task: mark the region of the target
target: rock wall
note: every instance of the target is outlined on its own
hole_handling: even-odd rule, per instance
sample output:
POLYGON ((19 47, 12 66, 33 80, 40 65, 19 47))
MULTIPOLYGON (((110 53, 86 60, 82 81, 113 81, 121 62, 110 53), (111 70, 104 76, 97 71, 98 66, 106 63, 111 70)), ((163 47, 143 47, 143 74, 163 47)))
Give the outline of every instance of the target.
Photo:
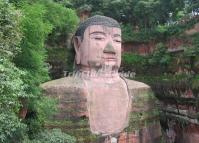
MULTIPOLYGON (((156 44, 158 44, 158 42, 152 41, 145 43, 139 42, 141 43, 135 42, 124 42, 122 45, 123 52, 129 52, 136 53, 142 55, 146 55, 152 53, 155 48, 156 44)), ((168 39, 165 43, 168 48, 168 50, 173 51, 181 47, 182 46, 189 46, 191 45, 191 41, 188 39, 179 38, 175 37, 170 37, 172 38, 168 39)))
POLYGON ((171 96, 167 96, 161 97, 159 98, 161 102, 159 102, 160 112, 161 118, 161 124, 164 132, 163 132, 166 143, 198 143, 199 141, 199 113, 198 115, 199 110, 198 106, 199 100, 197 97, 193 96, 192 92, 190 90, 183 93, 182 92, 180 97, 171 96))
POLYGON ((146 43, 132 42, 126 42, 122 43, 122 48, 123 52, 130 52, 139 54, 144 55, 148 54, 152 52, 155 46, 155 43, 153 42, 146 43))
MULTIPOLYGON (((149 54, 150 53, 154 51, 155 45, 159 42, 153 41, 149 41, 151 42, 126 42, 122 43, 122 48, 124 52, 131 52, 143 55, 149 54)), ((192 44, 190 39, 188 38, 177 36, 178 37, 173 36, 171 37, 165 41, 163 41, 168 48, 169 49, 177 49, 182 46, 190 46, 192 44)), ((199 32, 199 23, 196 23, 193 27, 185 31, 180 35, 190 36, 195 34, 199 32)))

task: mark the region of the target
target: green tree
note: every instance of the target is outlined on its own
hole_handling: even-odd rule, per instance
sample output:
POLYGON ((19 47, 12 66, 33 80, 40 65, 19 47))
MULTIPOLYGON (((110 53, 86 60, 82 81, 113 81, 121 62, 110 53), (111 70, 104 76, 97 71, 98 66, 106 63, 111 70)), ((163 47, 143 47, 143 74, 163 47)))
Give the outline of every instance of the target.
POLYGON ((75 12, 75 11, 70 8, 67 8, 62 5, 63 4, 56 3, 52 1, 46 0, 48 1, 44 0, 41 3, 45 6, 46 10, 45 17, 44 17, 53 27, 52 31, 48 37, 47 44, 53 46, 67 46, 67 42, 68 38, 71 38, 69 34, 73 33, 79 21, 79 20, 75 12))
POLYGON ((1 0, 0 3, 0 26, 1 24, 0 31, 0 73, 0 142, 13 142, 14 138, 18 138, 19 142, 22 138, 23 134, 25 134, 26 125, 22 123, 18 117, 18 113, 21 105, 19 99, 19 98, 28 97, 32 95, 26 93, 25 90, 27 86, 20 77, 26 75, 26 73, 20 70, 14 65, 12 60, 16 54, 20 52, 18 45, 22 37, 21 33, 20 28, 21 13, 5 0, 1 0))
POLYGON ((20 25, 21 12, 17 10, 11 5, 7 2, 3 0, 0 4, 1 7, 0 12, 1 27, 0 28, 0 52, 2 57, 7 57, 5 58, 12 59, 20 50, 20 48, 18 46, 19 43, 21 39, 22 35, 21 33, 19 23, 20 25))
POLYGON ((52 31, 52 25, 47 21, 44 18, 46 11, 46 7, 39 3, 34 3, 30 4, 23 2, 23 3, 19 8, 23 14, 22 20, 21 23, 21 30, 23 34, 23 37, 20 43, 21 52, 15 57, 15 63, 19 68, 25 70, 26 74, 22 76, 23 82, 27 85, 26 87, 26 91, 27 93, 32 95, 32 97, 26 99, 28 107, 28 112, 26 118, 24 122, 28 125, 28 132, 30 136, 33 134, 33 129, 36 133, 40 128, 41 130, 42 121, 38 118, 37 111, 37 107, 36 102, 40 102, 41 96, 41 88, 39 87, 41 83, 49 79, 47 66, 45 62, 47 55, 46 56, 46 51, 44 47, 48 34, 52 31))
POLYGON ((22 0, 21 3, 17 3, 17 7, 21 10, 24 15, 21 23, 22 27, 23 37, 20 45, 21 49, 21 53, 18 54, 15 58, 15 62, 18 67, 24 70, 27 74, 23 76, 23 80, 27 85, 26 92, 34 96, 28 99, 28 113, 25 120, 27 124, 29 129, 29 133, 30 137, 34 137, 34 134, 38 132, 41 128, 45 118, 44 116, 48 116, 50 115, 44 114, 45 110, 50 106, 43 107, 45 106, 37 106, 42 104, 44 101, 42 97, 41 91, 40 84, 48 80, 49 80, 48 69, 46 62, 47 58, 46 43, 49 45, 53 45, 60 44, 63 36, 65 41, 69 33, 72 32, 76 25, 77 25, 78 19, 74 12, 75 11, 65 7, 61 4, 56 3, 52 1, 42 0, 33 1, 27 0, 22 0))
POLYGON ((171 57, 167 50, 167 48, 163 43, 159 43, 157 44, 155 49, 151 55, 149 55, 148 61, 148 65, 152 67, 150 68, 153 69, 154 67, 154 71, 156 70, 160 72, 160 73, 162 72, 166 72, 167 70, 167 68, 169 64, 171 61, 171 57))
MULTIPOLYGON (((0 142, 21 142, 26 134, 27 132, 36 134, 41 127, 41 123, 51 113, 47 112, 47 109, 51 108, 55 101, 52 101, 41 96, 41 90, 39 86, 41 83, 49 79, 48 74, 48 69, 45 62, 47 56, 45 48, 45 43, 49 37, 49 33, 56 40, 58 33, 67 35, 74 29, 77 24, 78 20, 73 10, 65 8, 63 5, 51 1, 37 0, 33 1, 27 0, 22 0, 18 1, 14 0, 7 1, 2 0, 0 3, 0 25, 1 23, 0 32, 0 72, 0 120, 0 142), (23 106, 20 101, 25 98, 28 99, 29 106, 29 110, 28 114, 23 122, 18 116, 19 111, 23 106), (9 3, 13 3, 20 10, 16 10, 14 6, 9 3)), ((63 135, 59 138, 64 138, 63 135)))
POLYGON ((169 19, 176 20, 179 16, 179 11, 183 12, 185 5, 184 0, 99 0, 95 1, 91 0, 71 0, 71 2, 75 8, 79 8, 83 6, 84 5, 88 5, 92 8, 91 13, 91 15, 98 14, 99 14, 111 17, 115 19, 124 24, 131 24, 133 28, 134 27, 145 28, 143 29, 149 28, 153 28, 158 25, 161 24, 165 24, 169 19), (170 17, 171 15, 172 13, 172 17, 170 17))
POLYGON ((44 20, 44 16, 46 11, 44 6, 38 3, 34 3, 36 4, 28 5, 30 4, 26 4, 22 7, 22 11, 24 15, 24 16, 22 20, 22 26, 23 38, 20 46, 22 51, 16 56, 15 61, 16 65, 22 69, 26 70, 28 74, 24 77, 24 80, 29 86, 26 91, 34 95, 38 95, 40 94, 40 90, 39 86, 40 84, 48 79, 48 71, 47 67, 45 63, 46 53, 44 46, 44 43, 48 35, 51 31, 52 27, 50 23, 44 20))
POLYGON ((185 0, 185 1, 187 5, 186 9, 188 13, 193 12, 191 11, 195 12, 199 12, 199 1, 197 0, 185 0))
POLYGON ((24 143, 74 143, 76 142, 75 138, 69 135, 62 132, 61 129, 53 129, 51 130, 45 130, 42 132, 41 132, 38 134, 37 135, 34 140, 24 140, 24 143))

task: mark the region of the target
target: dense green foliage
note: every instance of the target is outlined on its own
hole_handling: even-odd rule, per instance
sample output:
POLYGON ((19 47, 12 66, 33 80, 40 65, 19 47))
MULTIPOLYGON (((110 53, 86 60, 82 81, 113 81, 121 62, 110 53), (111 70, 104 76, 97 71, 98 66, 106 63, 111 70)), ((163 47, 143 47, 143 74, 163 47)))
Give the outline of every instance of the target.
POLYGON ((45 130, 42 132, 36 135, 35 139, 32 140, 26 139, 22 142, 24 143, 74 143, 76 142, 75 138, 69 135, 64 133, 59 129, 52 129, 51 131, 45 130))
POLYGON ((24 78, 25 82, 29 85, 27 91, 33 94, 34 95, 38 95, 39 93, 39 84, 43 82, 47 79, 48 79, 48 70, 46 66, 45 68, 45 63, 46 53, 44 47, 44 43, 46 39, 52 28, 52 27, 49 23, 44 21, 45 8, 43 5, 36 3, 37 4, 27 5, 27 4, 22 7, 22 12, 25 14, 22 20, 22 27, 23 33, 24 35, 20 46, 22 50, 20 54, 19 53, 15 59, 15 61, 16 65, 23 69, 28 71, 28 75, 24 78))
POLYGON ((170 38, 172 36, 178 36, 184 32, 186 30, 190 28, 199 21, 198 19, 190 19, 192 20, 187 20, 187 22, 183 23, 176 24, 170 25, 164 24, 166 25, 157 25, 156 27, 152 28, 143 29, 137 30, 133 30, 137 28, 135 27, 134 27, 130 24, 122 24, 122 38, 124 42, 128 41, 137 42, 148 42, 153 40, 159 42, 164 42, 170 38))
POLYGON ((72 34, 75 30, 79 21, 79 20, 75 12, 75 11, 70 8, 67 8, 69 3, 66 3, 69 1, 57 1, 57 3, 50 1, 43 1, 45 5, 47 10, 47 15, 46 13, 45 17, 53 26, 53 30, 48 37, 47 42, 46 40, 46 45, 48 53, 48 57, 47 59, 49 63, 50 63, 52 67, 50 76, 52 79, 61 77, 64 75, 64 71, 68 71, 72 69, 73 61, 73 59, 70 59, 71 55, 70 49, 70 42, 72 35, 72 34), (58 70, 53 68, 54 65, 55 67, 60 66, 58 70))
POLYGON ((21 122, 17 115, 18 112, 20 107, 20 103, 19 98, 29 97, 28 96, 28 95, 25 91, 26 86, 23 82, 21 78, 21 76, 25 74, 25 73, 17 68, 12 62, 7 59, 1 56, 0 61, 0 96, 0 142, 7 142, 12 141, 12 138, 18 136, 18 140, 20 140, 22 135, 26 128, 26 125, 21 122))
MULTIPOLYGON (((26 89, 26 92, 33 95, 33 97, 28 99, 28 112, 36 112, 36 104, 34 103, 38 102, 40 95, 41 95, 40 90, 41 90, 39 86, 40 84, 48 79, 48 69, 46 65, 45 64, 45 60, 47 56, 44 47, 44 43, 47 38, 48 34, 51 32, 52 28, 51 24, 47 21, 45 21, 44 16, 46 12, 45 7, 45 6, 39 3, 35 3, 30 5, 29 4, 25 4, 21 6, 21 10, 24 15, 21 23, 22 27, 23 37, 20 45, 21 49, 21 52, 15 57, 15 61, 16 65, 27 72, 27 74, 22 77, 24 82, 28 85, 26 89)), ((38 127, 41 126, 41 120, 38 119, 38 115, 36 113, 32 121, 32 117, 28 117, 27 121, 29 133, 33 133, 32 129, 37 132, 40 128, 38 127), (32 127, 32 126, 36 126, 37 127, 32 127)))
POLYGON ((188 12, 192 12, 193 11, 198 12, 199 11, 198 7, 199 9, 199 1, 197 0, 187 0, 185 1, 188 6, 186 8, 188 12))
POLYGON ((162 73, 167 72, 168 65, 169 65, 171 61, 171 57, 167 51, 167 47, 164 44, 161 43, 157 44, 155 49, 151 55, 149 57, 148 61, 148 65, 152 66, 150 68, 160 69, 159 70, 158 72, 162 73))
POLYGON ((22 81, 21 76, 26 75, 26 73, 18 69, 12 62, 12 58, 20 51, 20 47, 17 47, 21 39, 21 34, 19 26, 20 20, 20 11, 15 10, 13 6, 8 3, 4 1, 0 1, 0 21, 1 25, 0 30, 0 48, 1 46, 0 53, 1 57, 0 58, 0 142, 11 142, 13 138, 14 137, 18 136, 18 140, 20 140, 22 135, 26 128, 26 125, 22 123, 18 117, 17 116, 17 111, 18 113, 20 107, 20 103, 19 98, 31 96, 25 92, 27 85, 22 81))
POLYGON ((50 1, 43 0, 43 4, 45 5, 47 11, 45 15, 45 19, 49 21, 52 25, 53 26, 53 30, 49 36, 47 42, 48 45, 53 47, 68 46, 67 43, 70 37, 70 34, 73 33, 76 27, 79 20, 74 10, 65 7, 61 4, 60 4, 50 1))
POLYGON ((71 2, 75 8, 80 8, 86 5, 90 6, 91 8, 91 13, 94 14, 104 14, 104 15, 112 17, 123 23, 129 23, 135 26, 146 27, 153 27, 159 23, 165 23, 169 17, 169 13, 173 12, 173 18, 179 10, 183 9, 184 3, 183 1, 179 0, 127 0, 99 0, 95 1, 89 0, 71 0, 71 2))
POLYGON ((171 63, 172 59, 171 55, 167 52, 167 47, 162 43, 158 43, 155 48, 154 52, 148 55, 146 55, 144 56, 132 53, 124 53, 122 57, 122 68, 126 71, 133 71, 137 73, 135 74, 141 75, 150 75, 162 74, 168 72, 169 68, 169 64, 171 63))
POLYGON ((179 25, 174 25, 178 20, 186 16, 190 11, 189 9, 193 10, 193 6, 197 11, 198 5, 197 7, 198 2, 194 0, 136 0, 100 0, 96 1, 88 0, 71 0, 71 4, 80 11, 86 10, 91 11, 91 15, 98 14, 104 15, 112 17, 120 22, 122 26, 123 35, 122 37, 124 41, 143 42, 147 42, 151 40, 158 40, 163 41, 171 36, 175 34, 178 34, 192 24, 183 23, 179 25))
POLYGON ((136 72, 137 74, 143 71, 146 67, 147 58, 143 56, 137 54, 129 53, 123 53, 122 56, 122 70, 126 72, 131 71, 136 72))
MULTIPOLYGON (((184 31, 192 27, 196 23, 198 23, 198 19, 190 19, 187 15, 192 11, 197 12, 199 5, 198 0, 97 0, 4 0, 0 0, 0 142, 4 142, 8 143, 12 142, 43 143, 47 142, 74 143, 76 139, 58 130, 43 130, 44 123, 56 110, 56 101, 42 96, 41 91, 40 84, 49 80, 49 71, 46 61, 53 61, 64 64, 64 70, 70 70, 73 65, 72 59, 74 56, 71 49, 65 49, 70 46, 70 40, 79 20, 74 10, 81 12, 85 10, 91 11, 91 15, 100 14, 112 17, 119 21, 122 27, 122 31, 123 41, 140 42, 139 43, 153 41, 157 42, 154 52, 148 55, 143 56, 132 53, 127 53, 123 54, 123 71, 136 71, 136 79, 140 80, 152 85, 156 82, 164 84, 166 88, 165 93, 168 88, 178 87, 179 81, 183 81, 180 85, 186 81, 188 88, 192 89, 195 96, 198 92, 199 84, 199 78, 198 74, 199 68, 199 37, 198 33, 184 38, 191 39, 191 45, 184 46, 184 52, 174 56, 166 51, 168 47, 163 43, 170 38, 182 36, 184 31), (29 110, 24 119, 20 119, 18 114, 23 109, 29 110), (25 105, 22 101, 26 101, 25 105)), ((84 129, 82 132, 87 133, 84 129)))
POLYGON ((2 57, 5 57, 12 58, 19 52, 20 48, 18 47, 17 47, 21 39, 20 24, 20 17, 21 13, 8 3, 9 2, 0 1, 0 21, 1 25, 0 30, 0 52, 2 57))
POLYGON ((0 99, 0 142, 22 142, 25 138, 31 142, 35 142, 28 139, 29 137, 33 139, 38 135, 38 139, 36 142, 44 142, 44 140, 48 142, 66 142, 71 143, 76 141, 73 138, 57 130, 55 131, 43 131, 42 127, 45 120, 55 112, 56 110, 55 106, 57 102, 51 99, 42 97, 39 85, 43 82, 49 79, 47 65, 45 62, 47 57, 47 53, 45 49, 46 41, 55 41, 55 39, 59 39, 60 35, 64 36, 67 41, 67 35, 73 31, 78 21, 74 11, 52 1, 37 0, 39 1, 19 0, 21 1, 10 0, 11 3, 5 0, 1 0, 0 3, 0 21, 1 25, 0 30, 0 39, 1 43, 0 56, 0 99), (28 112, 24 120, 20 119, 18 115, 20 110, 24 110, 28 109, 28 112), (50 136, 52 136, 50 141, 50 136))

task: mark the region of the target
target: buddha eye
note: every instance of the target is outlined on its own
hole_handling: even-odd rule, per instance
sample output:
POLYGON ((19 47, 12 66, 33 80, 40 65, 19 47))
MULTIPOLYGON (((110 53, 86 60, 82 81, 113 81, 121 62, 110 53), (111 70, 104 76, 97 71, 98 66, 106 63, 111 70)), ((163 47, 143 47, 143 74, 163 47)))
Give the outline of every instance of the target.
POLYGON ((106 33, 100 31, 96 31, 90 34, 90 38, 95 40, 96 41, 104 41, 106 38, 106 33))
POLYGON ((119 43, 121 43, 121 40, 119 39, 114 39, 114 42, 119 43))
POLYGON ((98 41, 104 41, 106 39, 104 37, 100 36, 96 36, 92 38, 98 41))

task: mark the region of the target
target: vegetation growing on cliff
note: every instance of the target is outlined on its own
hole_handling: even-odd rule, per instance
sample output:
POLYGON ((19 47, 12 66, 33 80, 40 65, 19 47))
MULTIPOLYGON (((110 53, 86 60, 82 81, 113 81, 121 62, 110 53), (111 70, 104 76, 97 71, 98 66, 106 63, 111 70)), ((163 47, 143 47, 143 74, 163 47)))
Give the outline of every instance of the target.
MULTIPOLYGON (((43 97, 39 85, 49 79, 49 70, 47 64, 52 59, 56 62, 62 62, 65 64, 63 69, 69 69, 74 64, 66 58, 71 56, 69 50, 65 48, 70 46, 70 39, 79 21, 79 20, 74 10, 87 10, 91 12, 91 15, 100 14, 112 17, 118 20, 121 24, 123 35, 123 41, 140 42, 138 43, 153 41, 157 42, 154 52, 149 55, 145 56, 129 53, 123 54, 123 66, 124 70, 132 70, 137 72, 136 79, 146 82, 156 88, 160 88, 165 94, 156 93, 161 98, 167 94, 172 94, 165 91, 173 89, 177 91, 181 85, 182 90, 191 89, 195 97, 198 97, 199 81, 199 57, 199 34, 189 35, 185 35, 184 31, 190 28, 195 24, 199 22, 197 18, 191 18, 194 16, 189 13, 197 14, 199 5, 198 0, 184 0, 186 1, 173 0, 94 0, 0 0, 0 91, 0 142, 45 142, 47 138, 52 142, 66 142, 71 143, 76 142, 74 138, 58 130, 47 131, 43 129, 44 122, 47 116, 49 116, 53 113, 48 111, 49 108, 55 110, 56 101, 49 99, 43 97), (167 51, 167 46, 164 42, 172 37, 182 37, 187 38, 191 41, 190 45, 182 47, 184 51, 175 57, 167 51), (155 85, 155 81, 164 86, 164 88, 155 85), (22 111, 28 112, 24 116, 22 111)), ((199 101, 188 100, 180 99, 178 92, 172 95, 172 99, 178 102, 197 105, 199 101)), ((81 129, 73 134, 77 136, 79 132, 88 133, 81 129)), ((95 140, 95 137, 89 135, 88 140, 95 140)), ((136 119, 140 118, 139 112, 136 119)), ((59 78, 61 74, 53 78, 59 78)))
MULTIPOLYGON (((47 54, 45 47, 47 40, 54 41, 59 38, 59 33, 66 35, 73 31, 76 25, 78 20, 74 10, 66 8, 60 4, 50 1, 33 1, 23 0, 17 1, 13 0, 9 1, 5 0, 0 0, 0 20, 1 24, 0 33, 1 48, 0 51, 1 56, 0 59, 0 76, 1 80, 0 89, 1 96, 0 97, 0 142, 22 142, 26 140, 25 142, 35 142, 31 140, 38 136, 40 141, 45 140, 48 134, 48 132, 41 134, 43 127, 45 117, 50 115, 51 112, 46 112, 49 108, 52 109, 55 104, 51 99, 43 99, 39 85, 44 81, 49 80, 48 69, 46 62, 47 54), (47 105, 44 101, 48 101, 47 105), (62 13, 62 17, 58 17, 61 15, 62 13)), ((60 131, 49 131, 49 136, 52 136, 52 142, 66 142, 66 141, 71 143, 75 142, 74 138, 66 135, 60 131), (60 137, 59 141, 55 140, 60 137)))

